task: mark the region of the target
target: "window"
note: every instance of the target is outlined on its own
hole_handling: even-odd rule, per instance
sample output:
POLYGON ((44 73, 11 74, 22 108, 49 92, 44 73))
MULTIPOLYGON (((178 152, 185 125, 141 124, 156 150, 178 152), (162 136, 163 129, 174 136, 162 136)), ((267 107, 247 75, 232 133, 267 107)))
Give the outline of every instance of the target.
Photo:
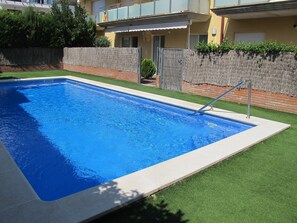
POLYGON ((251 43, 263 41, 265 38, 265 33, 235 33, 235 43, 241 42, 248 43, 250 42, 251 43))
POLYGON ((207 44, 208 40, 208 35, 201 35, 191 34, 190 37, 190 49, 195 49, 195 46, 198 44, 196 43, 206 42, 207 44))
POLYGON ((138 47, 138 37, 122 37, 121 42, 121 47, 138 47))

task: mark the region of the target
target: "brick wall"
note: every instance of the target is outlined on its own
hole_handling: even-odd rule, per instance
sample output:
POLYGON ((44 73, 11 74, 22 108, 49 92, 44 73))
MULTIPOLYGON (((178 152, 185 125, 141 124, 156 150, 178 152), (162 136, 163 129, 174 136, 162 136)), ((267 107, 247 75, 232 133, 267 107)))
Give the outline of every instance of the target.
POLYGON ((84 73, 89 74, 106 77, 132 82, 138 83, 138 74, 134 72, 129 72, 121 71, 113 69, 99 68, 98 67, 86 66, 75 65, 67 64, 63 64, 63 69, 71 71, 84 73))
MULTIPOLYGON (((285 94, 269 92, 260 90, 253 89, 252 91, 251 104, 257 106, 265 108, 293 113, 297 114, 297 97, 290 96, 285 94)), ((183 81, 183 92, 195 94, 208 97, 215 98, 227 91, 231 87, 225 87, 207 84, 193 84, 183 81)), ((246 88, 242 89, 237 89, 231 92, 221 99, 222 100, 237 102, 243 104, 247 104, 247 97, 248 93, 246 88)))

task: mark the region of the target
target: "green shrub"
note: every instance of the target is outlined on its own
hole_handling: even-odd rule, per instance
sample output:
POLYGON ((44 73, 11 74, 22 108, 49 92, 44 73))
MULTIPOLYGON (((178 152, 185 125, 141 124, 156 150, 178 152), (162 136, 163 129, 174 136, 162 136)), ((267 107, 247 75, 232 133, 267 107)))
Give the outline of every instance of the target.
POLYGON ((217 52, 218 48, 218 45, 217 45, 213 43, 199 42, 196 46, 196 50, 201 53, 206 53, 217 52))
POLYGON ((221 45, 216 44, 212 43, 208 43, 208 44, 204 42, 200 43, 197 44, 196 49, 198 52, 203 53, 226 53, 230 51, 230 50, 234 50, 238 52, 250 53, 261 54, 277 53, 286 52, 293 52, 297 53, 297 46, 295 45, 291 45, 282 43, 267 41, 260 42, 254 43, 242 43, 244 42, 234 44, 230 41, 226 39, 225 39, 221 45))
POLYGON ((217 51, 220 53, 225 53, 229 52, 229 51, 234 49, 234 46, 232 42, 226 38, 225 38, 222 43, 222 44, 217 46, 217 51))
POLYGON ((98 36, 97 38, 96 36, 95 45, 97 47, 110 47, 111 43, 109 39, 105 36, 98 36))
POLYGON ((150 59, 143 59, 141 63, 141 76, 145 78, 149 78, 153 76, 156 72, 156 66, 154 62, 150 59))
POLYGON ((68 0, 61 0, 58 6, 55 2, 52 6, 51 12, 47 13, 34 11, 31 7, 27 8, 24 12, 0 10, 0 48, 29 47, 49 47, 53 48, 74 47, 90 47, 94 44, 96 33, 96 26, 95 22, 86 20, 87 14, 85 9, 78 4, 75 7, 74 14, 70 9, 68 0))

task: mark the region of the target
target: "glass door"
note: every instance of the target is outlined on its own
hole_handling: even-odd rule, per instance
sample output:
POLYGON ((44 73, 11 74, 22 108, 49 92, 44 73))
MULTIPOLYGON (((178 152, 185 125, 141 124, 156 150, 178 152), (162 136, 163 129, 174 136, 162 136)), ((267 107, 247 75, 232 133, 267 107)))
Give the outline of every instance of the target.
POLYGON ((165 46, 165 36, 153 36, 153 60, 157 65, 158 59, 158 48, 164 48, 165 46))

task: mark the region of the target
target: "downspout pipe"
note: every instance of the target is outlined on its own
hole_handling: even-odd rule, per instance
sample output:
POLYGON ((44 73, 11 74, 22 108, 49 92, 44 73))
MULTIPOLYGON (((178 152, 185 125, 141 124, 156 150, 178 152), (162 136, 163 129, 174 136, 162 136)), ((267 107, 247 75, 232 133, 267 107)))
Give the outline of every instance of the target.
POLYGON ((188 23, 188 27, 187 32, 188 30, 187 35, 187 49, 190 49, 190 42, 191 30, 190 26, 192 25, 192 20, 189 20, 188 23))
POLYGON ((224 37, 224 31, 225 21, 225 17, 222 16, 221 19, 221 26, 220 35, 221 33, 220 38, 220 44, 222 44, 224 37))

